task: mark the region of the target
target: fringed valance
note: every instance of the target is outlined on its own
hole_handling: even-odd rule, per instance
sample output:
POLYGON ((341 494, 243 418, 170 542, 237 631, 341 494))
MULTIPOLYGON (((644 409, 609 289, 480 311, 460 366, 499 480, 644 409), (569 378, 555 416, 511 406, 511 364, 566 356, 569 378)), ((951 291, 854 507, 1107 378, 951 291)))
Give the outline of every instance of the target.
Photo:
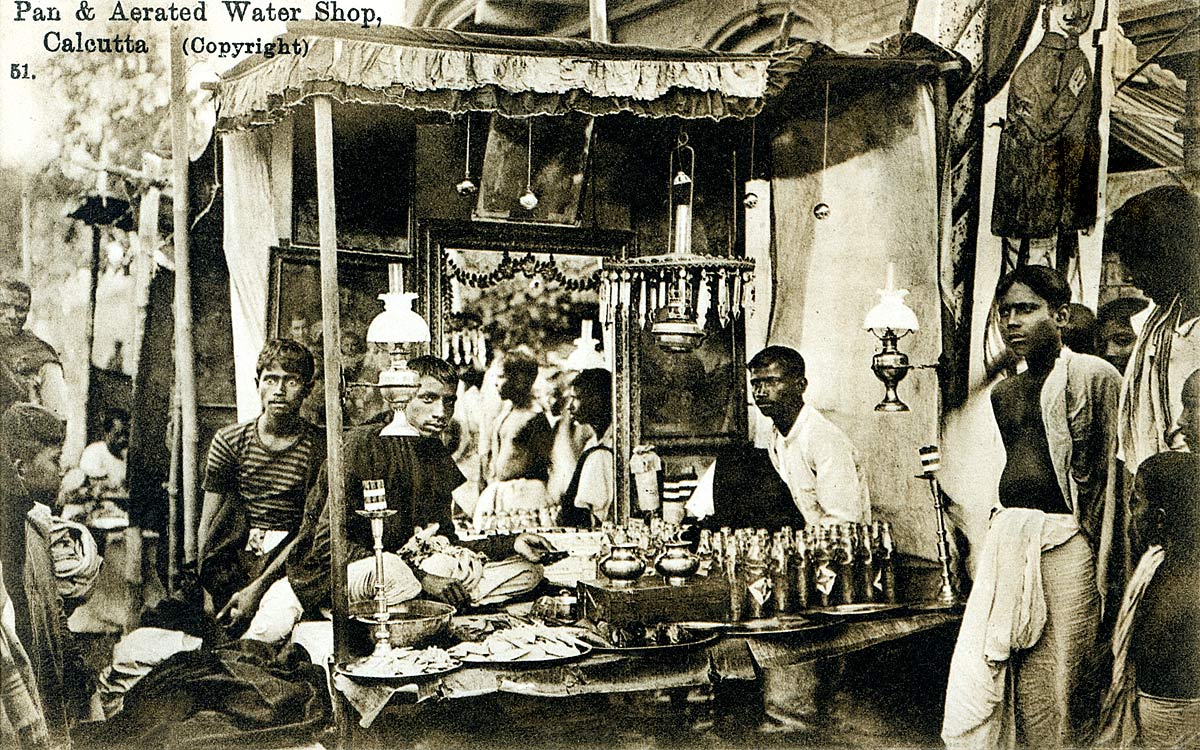
POLYGON ((299 40, 308 53, 251 58, 232 69, 221 81, 218 128, 228 130, 273 121, 307 98, 321 93, 342 100, 444 112, 493 111, 512 117, 579 112, 596 116, 627 112, 646 117, 741 118, 757 115, 768 90, 772 58, 766 55, 738 55, 699 50, 660 49, 559 39, 506 37, 429 29, 388 28, 358 32, 331 24, 291 23, 283 41, 299 40))

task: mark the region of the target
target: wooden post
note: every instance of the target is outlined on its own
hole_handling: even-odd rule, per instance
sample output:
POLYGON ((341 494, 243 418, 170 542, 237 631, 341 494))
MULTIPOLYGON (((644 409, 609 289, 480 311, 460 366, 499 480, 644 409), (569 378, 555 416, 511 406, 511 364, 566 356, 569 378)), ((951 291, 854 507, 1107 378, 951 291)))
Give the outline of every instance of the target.
POLYGON ((190 562, 196 558, 197 508, 196 488, 197 466, 198 414, 195 377, 190 274, 188 169, 189 165, 188 116, 189 110, 184 63, 181 50, 182 32, 178 25, 171 28, 170 58, 171 66, 171 93, 173 221, 175 275, 174 284, 175 379, 180 408, 181 466, 179 480, 181 484, 184 560, 190 562))
POLYGON ((178 589, 181 557, 182 553, 181 546, 180 492, 179 491, 181 442, 180 410, 176 393, 171 406, 172 412, 170 424, 171 435, 170 462, 167 486, 168 509, 167 530, 168 575, 167 588, 168 592, 174 594, 178 589))
MULTIPOLYGON (((328 505, 331 541, 331 583, 334 654, 335 662, 344 662, 348 654, 347 632, 349 621, 346 567, 347 561, 345 520, 346 514, 341 450, 342 414, 340 395, 341 370, 339 289, 337 267, 337 243, 331 100, 325 96, 317 96, 313 102, 315 133, 322 314, 328 489, 328 505)), ((335 715, 338 725, 338 743, 340 747, 349 747, 351 735, 351 717, 346 714, 347 705, 339 692, 335 697, 335 715)))
POLYGON ((609 42, 609 31, 606 0, 589 0, 589 8, 590 40, 600 42, 609 42))
POLYGON ((32 188, 30 184, 31 178, 22 171, 20 186, 21 193, 20 200, 22 279, 28 284, 32 282, 32 217, 31 198, 32 188))
POLYGON ((100 224, 91 224, 92 237, 89 261, 88 289, 84 315, 84 347, 85 361, 82 376, 82 391, 84 427, 83 432, 83 446, 87 445, 91 436, 87 434, 89 425, 90 387, 92 381, 91 374, 94 351, 95 314, 100 261, 102 231, 100 224))

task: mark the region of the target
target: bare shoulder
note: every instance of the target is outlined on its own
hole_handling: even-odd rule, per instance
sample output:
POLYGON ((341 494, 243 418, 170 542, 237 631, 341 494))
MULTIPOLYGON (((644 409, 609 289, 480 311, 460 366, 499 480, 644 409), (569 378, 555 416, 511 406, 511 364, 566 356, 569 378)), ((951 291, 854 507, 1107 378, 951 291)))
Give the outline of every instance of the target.
POLYGON ((1005 377, 1001 379, 993 385, 990 394, 991 399, 993 403, 1003 401, 1011 398, 1013 394, 1019 390, 1022 380, 1026 377, 1025 373, 1020 373, 1005 377))

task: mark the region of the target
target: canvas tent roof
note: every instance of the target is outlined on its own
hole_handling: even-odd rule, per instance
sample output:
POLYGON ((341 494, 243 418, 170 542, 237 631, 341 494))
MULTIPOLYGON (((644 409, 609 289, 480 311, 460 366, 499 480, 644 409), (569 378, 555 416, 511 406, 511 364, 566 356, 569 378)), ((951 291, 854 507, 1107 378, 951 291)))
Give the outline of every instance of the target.
POLYGON ((1161 166, 1176 166, 1183 164, 1183 135, 1174 128, 1184 113, 1184 93, 1181 86, 1147 86, 1131 85, 1120 88, 1115 94, 1111 116, 1111 135, 1143 156, 1161 166))
POLYGON ((440 112, 493 111, 515 117, 576 112, 597 116, 626 112, 645 117, 744 118, 760 114, 768 97, 782 90, 790 78, 812 61, 867 61, 889 67, 909 68, 950 59, 951 55, 927 42, 915 49, 907 44, 874 56, 844 56, 819 43, 801 43, 771 55, 726 53, 699 49, 664 49, 556 38, 499 36, 432 29, 385 27, 364 30, 339 24, 300 22, 290 24, 283 40, 298 40, 307 47, 306 55, 253 56, 234 67, 221 79, 218 129, 228 130, 272 122, 312 95, 328 95, 340 101, 389 105, 440 112))

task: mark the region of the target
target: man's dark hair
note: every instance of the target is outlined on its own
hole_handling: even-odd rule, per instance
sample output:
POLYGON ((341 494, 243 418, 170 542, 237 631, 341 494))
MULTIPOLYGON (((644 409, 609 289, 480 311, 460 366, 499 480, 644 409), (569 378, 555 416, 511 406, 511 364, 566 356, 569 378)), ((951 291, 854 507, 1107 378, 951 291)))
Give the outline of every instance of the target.
POLYGON ((1070 303, 1071 294, 1069 286, 1063 274, 1055 269, 1040 265, 1021 265, 1002 278, 997 286, 996 297, 1000 297, 1007 293, 1012 286, 1019 283, 1027 287, 1047 302, 1050 307, 1055 310, 1070 303))
POLYGON ((587 393, 601 399, 606 403, 611 400, 611 374, 607 369, 599 368, 590 368, 582 371, 571 381, 571 387, 580 393, 587 393))
POLYGON ((1087 306, 1077 303, 1069 303, 1068 308, 1068 322, 1061 330, 1062 343, 1076 353, 1095 355, 1099 328, 1096 316, 1087 306))
POLYGON ((23 402, 14 404, 6 410, 0 420, 0 432, 3 436, 4 444, 10 459, 32 460, 43 450, 48 447, 61 445, 65 438, 65 422, 57 417, 54 413, 38 405, 23 402))
POLYGON ((477 369, 470 365, 463 365, 459 371, 459 376, 467 388, 473 387, 478 388, 482 387, 485 373, 481 370, 477 369))
POLYGON ((312 381, 315 369, 312 355, 308 349, 296 341, 289 339, 272 339, 266 343, 259 355, 256 366, 256 375, 261 376, 262 371, 274 362, 286 372, 297 374, 307 383, 312 381))
POLYGON ((502 371, 506 377, 511 378, 515 377, 524 379, 531 383, 537 378, 538 370, 537 361, 526 355, 519 353, 512 353, 506 355, 503 361, 502 371))
POLYGON ((747 365, 747 369, 751 371, 763 369, 775 365, 779 365, 784 374, 795 379, 804 379, 806 369, 805 360, 799 352, 789 347, 778 345, 773 345, 765 348, 757 353, 747 365))
POLYGON ((409 360, 406 366, 420 377, 433 377, 440 382, 453 388, 457 388, 459 378, 457 368, 446 360, 430 355, 422 355, 409 360))
MULTIPOLYGON (((1196 249, 1196 238, 1200 236, 1200 197, 1180 186, 1171 185, 1153 188, 1131 198, 1115 211, 1105 227, 1104 251, 1117 253, 1133 277, 1133 282, 1152 297, 1175 293, 1194 293, 1200 285, 1200 255, 1196 249)), ((1166 305, 1171 299, 1156 299, 1157 304, 1166 305)))
POLYGON ((103 418, 102 425, 104 432, 107 432, 113 428, 118 420, 127 427, 129 426, 129 414, 125 409, 119 408, 111 408, 106 410, 103 418))
POLYGON ((1098 325, 1102 325, 1110 320, 1124 324, 1128 324, 1131 317, 1148 306, 1148 300, 1137 297, 1119 297, 1101 305, 1097 312, 1098 325))

